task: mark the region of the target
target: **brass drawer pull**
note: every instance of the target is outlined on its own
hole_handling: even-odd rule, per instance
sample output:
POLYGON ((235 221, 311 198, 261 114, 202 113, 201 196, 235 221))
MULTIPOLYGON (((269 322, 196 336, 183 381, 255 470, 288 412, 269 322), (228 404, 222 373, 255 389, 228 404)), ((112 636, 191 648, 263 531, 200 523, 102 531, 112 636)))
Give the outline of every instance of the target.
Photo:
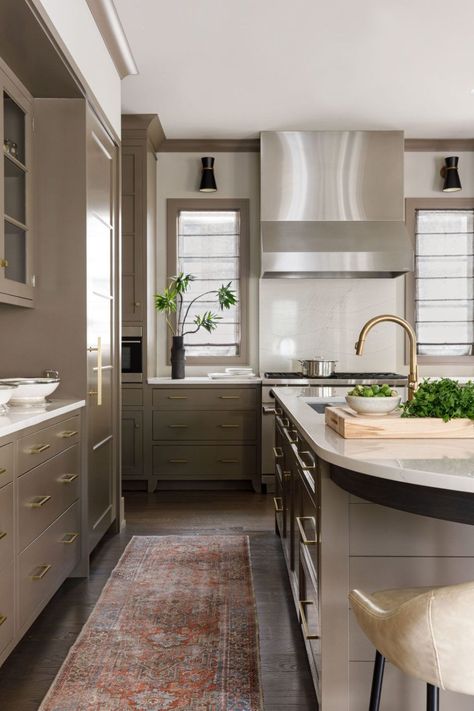
POLYGON ((7 473, 7 468, 5 467, 0 467, 0 475, 2 475, 6 473, 7 473))
POLYGON ((291 471, 285 470, 283 470, 283 479, 285 479, 286 480, 291 478, 291 471))
POLYGON ((218 462, 221 463, 228 464, 235 463, 239 463, 239 460, 237 459, 219 459, 218 462))
POLYGON ((0 615, 0 626, 4 624, 8 618, 4 615, 0 615))
POLYGON ((275 513, 282 513, 284 509, 283 510, 283 505, 282 498, 280 497, 273 497, 273 500, 275 509, 275 513))
POLYGON ((73 532, 69 533, 65 533, 63 538, 60 542, 64 544, 71 544, 75 541, 76 541, 79 536, 79 532, 73 532))
POLYGON ((52 446, 49 444, 42 444, 31 448, 29 452, 31 454, 36 454, 41 453, 49 449, 52 446))
POLYGON ((300 452, 296 452, 296 456, 299 465, 303 471, 316 469, 316 463, 313 459, 312 453, 309 451, 304 451, 300 452), (303 454, 309 457, 311 461, 311 464, 306 464, 302 458, 303 454))
POLYGON ((171 463, 177 463, 181 464, 188 463, 188 460, 186 459, 169 459, 168 462, 171 463))
POLYGON ((278 446, 277 447, 273 447, 273 453, 275 458, 280 459, 278 458, 283 458, 284 454, 282 448, 278 446))
POLYGON ((316 521, 314 517, 308 516, 302 516, 300 517, 296 517, 296 522, 298 526, 301 538, 301 542, 305 545, 314 545, 318 543, 317 539, 312 540, 307 538, 302 522, 302 520, 308 520, 312 521, 316 529, 316 521))
POLYGON ((38 496, 32 501, 28 503, 28 506, 32 508, 40 508, 44 506, 52 497, 49 495, 45 495, 47 496, 38 496))
POLYGON ((170 400, 186 400, 189 398, 186 396, 168 396, 166 397, 170 400))
POLYGON ((276 409, 274 406, 268 405, 262 405, 262 411, 264 415, 271 415, 276 414, 276 409))
POLYGON ((31 575, 32 580, 42 580, 51 568, 53 566, 50 564, 45 564, 45 565, 38 566, 37 571, 41 571, 35 573, 31 575))
POLYGON ((290 444, 296 444, 298 441, 298 437, 297 430, 294 428, 290 429, 284 428, 284 432, 290 444), (294 439, 291 439, 290 435, 290 431, 292 433, 296 433, 294 439))
POLYGON ((289 419, 285 417, 277 416, 276 419, 278 423, 281 427, 285 429, 285 428, 289 427, 289 419))
POLYGON ((238 424, 220 424, 219 426, 222 428, 226 428, 231 429, 229 428, 235 429, 240 427, 240 425, 238 424))
POLYGON ((58 481, 61 483, 70 484, 80 476, 77 474, 70 474, 66 473, 61 476, 58 481))
POLYGON ((178 429, 183 428, 188 428, 189 426, 185 424, 172 424, 168 425, 169 428, 178 429))
POLYGON ((78 435, 78 431, 76 430, 69 430, 62 432, 58 435, 59 437, 68 439, 78 435))
POLYGON ((0 540, 4 539, 7 535, 7 532, 2 531, 1 533, 0 531, 0 540))
POLYGON ((305 639, 309 640, 314 639, 320 639, 319 635, 310 634, 306 619, 304 605, 314 605, 313 601, 309 600, 302 600, 298 602, 298 606, 300 614, 302 628, 305 639))
POLYGON ((229 396, 223 395, 219 395, 220 399, 227 400, 235 400, 240 399, 240 396, 236 395, 227 395, 229 396))

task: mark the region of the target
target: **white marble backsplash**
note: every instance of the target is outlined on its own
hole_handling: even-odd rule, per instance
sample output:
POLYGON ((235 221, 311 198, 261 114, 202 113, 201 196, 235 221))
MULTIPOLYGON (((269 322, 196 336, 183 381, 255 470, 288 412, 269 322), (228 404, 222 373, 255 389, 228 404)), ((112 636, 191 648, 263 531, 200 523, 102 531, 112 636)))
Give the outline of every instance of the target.
POLYGON ((260 372, 271 370, 293 370, 298 367, 297 359, 320 357, 337 360, 337 370, 370 371, 395 371, 400 365, 400 345, 404 341, 394 324, 378 324, 368 336, 363 356, 356 356, 354 346, 361 327, 370 318, 381 313, 401 313, 401 298, 402 290, 397 279, 269 279, 260 281, 260 372))

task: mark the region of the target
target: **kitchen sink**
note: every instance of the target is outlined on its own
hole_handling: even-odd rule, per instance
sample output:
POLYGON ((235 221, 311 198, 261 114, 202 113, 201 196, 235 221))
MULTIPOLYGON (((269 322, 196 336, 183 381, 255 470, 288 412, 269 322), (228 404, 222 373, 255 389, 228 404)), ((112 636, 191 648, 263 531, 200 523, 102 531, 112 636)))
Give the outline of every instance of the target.
POLYGON ((326 407, 331 406, 340 406, 343 401, 339 400, 340 401, 328 402, 306 402, 310 407, 318 413, 324 414, 326 407))

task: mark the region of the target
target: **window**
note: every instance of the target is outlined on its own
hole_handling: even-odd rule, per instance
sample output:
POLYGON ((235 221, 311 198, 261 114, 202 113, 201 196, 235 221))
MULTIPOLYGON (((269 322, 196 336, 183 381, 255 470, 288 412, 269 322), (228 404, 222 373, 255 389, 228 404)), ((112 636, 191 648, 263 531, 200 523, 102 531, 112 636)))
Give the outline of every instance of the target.
POLYGON ((473 355, 474 327, 474 201, 445 199, 436 201, 406 201, 413 204, 411 219, 414 233, 415 255, 415 272, 412 278, 407 277, 407 295, 411 292, 412 312, 417 338, 419 356, 430 358, 455 360, 473 355))
POLYGON ((196 278, 185 297, 184 308, 190 307, 187 323, 192 324, 195 316, 210 310, 222 317, 216 329, 211 334, 202 329, 185 337, 186 359, 190 363, 227 362, 239 363, 246 362, 246 316, 248 256, 248 200, 237 200, 202 199, 189 201, 168 200, 168 277, 180 272, 193 274, 196 278), (220 311, 214 293, 190 306, 191 301, 201 293, 218 289, 222 285, 230 282, 239 302, 229 309, 220 311))

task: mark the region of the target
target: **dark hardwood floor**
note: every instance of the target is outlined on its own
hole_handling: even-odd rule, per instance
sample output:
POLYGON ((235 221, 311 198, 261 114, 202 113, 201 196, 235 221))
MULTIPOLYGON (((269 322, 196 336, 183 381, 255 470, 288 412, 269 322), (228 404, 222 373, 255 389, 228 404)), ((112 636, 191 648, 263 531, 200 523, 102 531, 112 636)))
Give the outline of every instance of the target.
POLYGON ((36 711, 68 651, 90 613, 110 573, 132 535, 201 534, 249 534, 251 541, 251 558, 259 624, 262 678, 266 711, 315 711, 317 706, 305 655, 304 646, 295 613, 279 540, 274 532, 272 497, 241 491, 211 492, 168 492, 150 494, 131 492, 126 494, 126 528, 119 535, 106 537, 92 555, 90 579, 70 579, 66 581, 0 670, 0 711, 36 711))

